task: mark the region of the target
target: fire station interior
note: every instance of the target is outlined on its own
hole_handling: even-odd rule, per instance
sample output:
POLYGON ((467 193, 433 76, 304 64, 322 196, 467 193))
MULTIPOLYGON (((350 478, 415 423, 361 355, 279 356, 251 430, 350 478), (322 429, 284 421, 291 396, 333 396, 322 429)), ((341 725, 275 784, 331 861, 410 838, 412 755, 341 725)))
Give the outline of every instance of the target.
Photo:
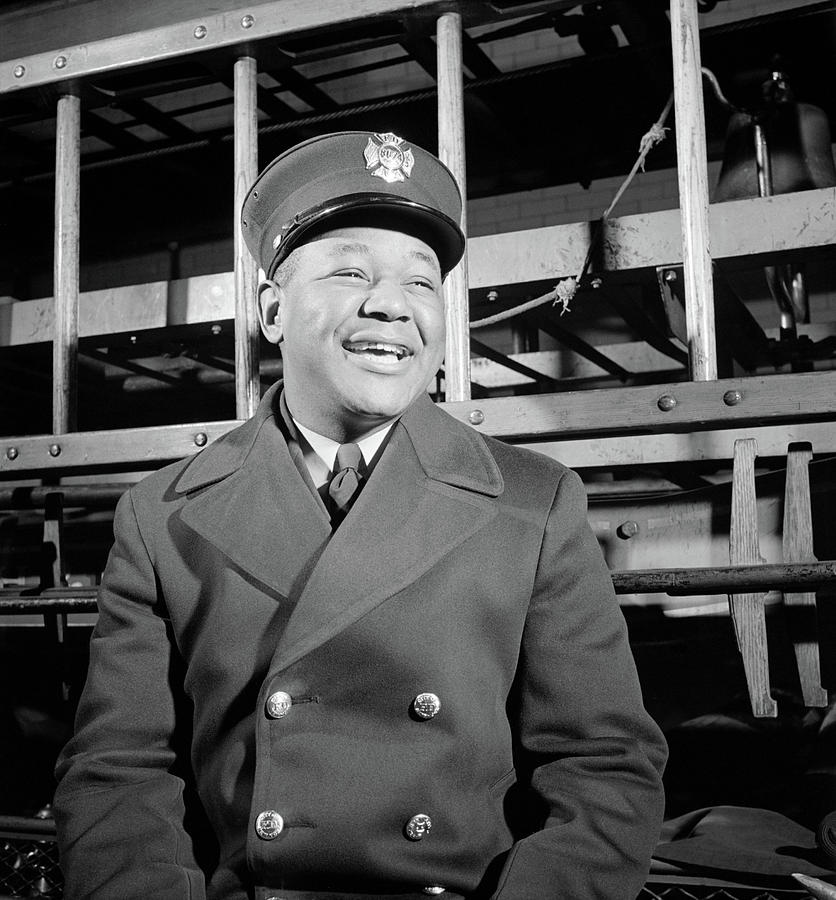
MULTIPOLYGON (((757 859, 776 856, 774 833, 825 882, 836 869, 836 712, 828 700, 836 684, 836 496, 836 174, 832 143, 836 114, 836 2, 825 0, 675 0, 698 18, 704 124, 696 149, 680 146, 679 121, 698 113, 672 100, 679 76, 669 0, 486 0, 379 4, 382 13, 358 20, 334 0, 311 2, 301 29, 290 24, 251 41, 241 0, 122 3, 115 0, 1 0, 0 5, 0 606, 0 896, 63 896, 50 815, 55 757, 68 736, 84 676, 98 584, 112 539, 113 508, 123 490, 153 468, 199 448, 243 417, 236 396, 234 65, 244 51, 257 61, 257 150, 261 165, 304 138, 335 130, 391 131, 435 151, 439 140, 439 15, 460 15, 468 239, 469 384, 456 395, 444 370, 430 387, 433 398, 472 426, 559 458, 579 471, 589 494, 589 518, 613 574, 649 709, 669 739, 666 821, 729 807, 750 816, 739 865, 658 866, 644 891, 650 897, 806 897, 806 887, 757 859), (70 416, 56 428, 56 205, 60 99, 67 86, 80 101, 78 319, 70 416), (717 368, 707 376, 695 367, 692 282, 679 240, 683 166, 694 156, 706 161, 711 249, 708 340, 717 368), (147 52, 147 37, 187 23, 193 46, 180 55, 147 52), (224 16, 242 30, 238 42, 214 41, 199 17, 224 16), (103 47, 107 64, 72 72, 81 47, 103 47), (134 446, 153 434, 157 450, 144 461, 134 446)), ((261 391, 282 375, 281 354, 265 342, 257 347, 261 391)))

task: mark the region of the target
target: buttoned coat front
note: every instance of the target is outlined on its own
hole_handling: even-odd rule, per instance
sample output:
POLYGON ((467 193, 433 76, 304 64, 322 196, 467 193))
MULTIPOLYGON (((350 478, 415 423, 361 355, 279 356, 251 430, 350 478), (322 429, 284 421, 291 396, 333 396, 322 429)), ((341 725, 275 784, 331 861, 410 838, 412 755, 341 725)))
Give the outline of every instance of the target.
POLYGON ((405 412, 351 513, 336 532, 303 479, 282 434, 276 387, 266 394, 255 417, 195 457, 155 473, 124 496, 117 509, 114 546, 103 581, 87 684, 80 704, 75 735, 59 762, 55 806, 68 898, 325 898, 390 896, 493 897, 503 900, 632 900, 641 885, 660 822, 664 740, 643 709, 624 624, 600 553, 587 523, 579 478, 553 460, 480 436, 421 397, 405 412), (425 691, 440 698, 438 714, 423 720, 411 705, 425 691), (258 815, 272 810, 282 830, 269 840, 256 833, 258 815), (279 690, 293 698, 288 712, 276 719, 267 700, 279 690), (430 829, 417 841, 405 826, 416 814, 429 817, 430 829))

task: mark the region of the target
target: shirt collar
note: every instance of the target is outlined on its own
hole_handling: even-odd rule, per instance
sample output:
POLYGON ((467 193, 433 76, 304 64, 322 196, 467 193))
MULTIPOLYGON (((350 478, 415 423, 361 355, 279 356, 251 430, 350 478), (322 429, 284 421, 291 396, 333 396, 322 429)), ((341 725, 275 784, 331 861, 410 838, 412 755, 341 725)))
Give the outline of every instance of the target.
MULTIPOLYGON (((339 443, 312 430, 301 424, 291 415, 292 420, 298 432, 304 461, 307 467, 315 486, 319 487, 329 481, 334 468, 339 443)), ((395 423, 393 421, 383 428, 356 441, 361 451, 365 465, 369 466, 395 423)))

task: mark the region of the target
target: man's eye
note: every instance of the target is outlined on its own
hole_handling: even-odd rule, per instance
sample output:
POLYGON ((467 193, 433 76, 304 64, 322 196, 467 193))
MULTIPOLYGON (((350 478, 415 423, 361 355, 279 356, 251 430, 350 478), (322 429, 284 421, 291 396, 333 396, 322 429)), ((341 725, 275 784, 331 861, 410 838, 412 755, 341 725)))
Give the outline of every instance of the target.
POLYGON ((350 278, 363 279, 367 276, 360 270, 354 269, 347 269, 345 270, 340 270, 334 273, 336 277, 345 277, 350 278))
POLYGON ((425 288, 430 290, 434 290, 435 288, 434 284, 430 280, 422 278, 413 278, 411 283, 420 287, 425 288))

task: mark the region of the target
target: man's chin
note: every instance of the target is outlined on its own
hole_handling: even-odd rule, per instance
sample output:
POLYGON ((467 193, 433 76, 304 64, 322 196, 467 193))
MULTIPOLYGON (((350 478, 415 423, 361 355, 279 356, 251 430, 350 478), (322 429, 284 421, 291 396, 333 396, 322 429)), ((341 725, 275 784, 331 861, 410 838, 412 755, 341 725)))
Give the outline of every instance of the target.
POLYGON ((353 411, 356 416, 371 425, 382 424, 398 417, 409 407, 417 395, 416 392, 381 397, 363 398, 353 405, 353 411))

